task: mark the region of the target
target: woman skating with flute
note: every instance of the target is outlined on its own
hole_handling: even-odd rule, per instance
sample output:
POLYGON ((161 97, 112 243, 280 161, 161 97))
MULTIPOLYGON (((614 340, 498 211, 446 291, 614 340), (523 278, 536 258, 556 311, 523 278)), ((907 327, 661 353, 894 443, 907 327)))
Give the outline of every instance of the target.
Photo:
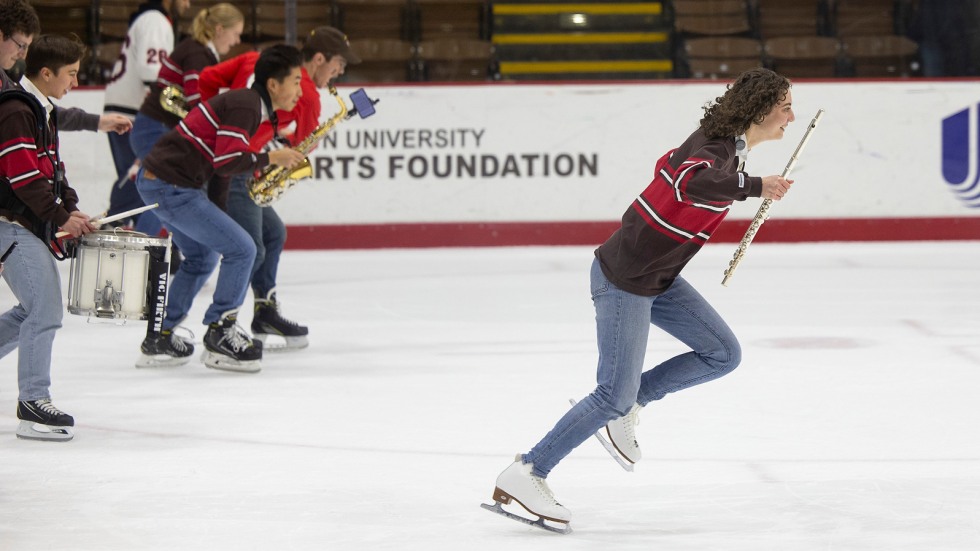
POLYGON ((551 471, 569 453, 597 431, 609 435, 609 452, 629 470, 641 456, 634 429, 641 408, 672 393, 721 377, 737 367, 742 357, 739 342, 719 314, 680 274, 726 216, 733 202, 755 197, 780 200, 793 183, 779 175, 751 176, 743 170, 748 152, 761 143, 782 138, 787 126, 795 120, 789 80, 769 70, 757 67, 740 74, 721 97, 706 105, 698 128, 678 148, 668 152, 657 162, 654 179, 622 216, 622 225, 596 252, 591 271, 591 292, 596 314, 599 355, 596 390, 574 405, 542 440, 498 476, 493 495, 494 505, 485 507, 508 517, 554 531, 567 532, 571 512, 557 501, 545 480, 551 471), (645 354, 651 323, 686 344, 691 350, 644 371, 645 354), (515 501, 538 519, 532 521, 509 513, 502 507, 515 501))

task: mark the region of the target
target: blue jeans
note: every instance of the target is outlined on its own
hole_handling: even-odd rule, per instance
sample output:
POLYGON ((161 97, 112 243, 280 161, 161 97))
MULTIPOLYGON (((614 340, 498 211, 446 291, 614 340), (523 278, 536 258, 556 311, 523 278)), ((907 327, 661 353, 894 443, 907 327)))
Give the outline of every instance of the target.
POLYGON ((110 192, 110 204, 106 214, 113 215, 143 206, 138 192, 133 184, 127 177, 128 172, 136 160, 136 156, 130 144, 129 135, 119 135, 112 131, 107 134, 116 172, 117 178, 110 192))
MULTIPOLYGON (((143 114, 138 113, 134 122, 133 128, 129 133, 129 143, 136 157, 142 161, 150 152, 159 139, 172 129, 163 123, 143 114)), ((137 231, 152 236, 160 235, 162 224, 153 209, 137 215, 135 229, 137 231)))
POLYGON ((62 326, 63 310, 60 275, 55 260, 44 243, 29 231, 13 223, 0 221, 0 251, 5 251, 14 240, 19 244, 5 262, 2 276, 9 286, 18 304, 0 316, 0 359, 18 347, 18 370, 19 400, 23 401, 49 398, 51 360, 53 341, 57 330, 62 326))
POLYGON ((205 314, 203 324, 218 322, 224 314, 240 309, 248 290, 249 274, 255 255, 255 247, 249 235, 221 209, 209 200, 204 190, 179 187, 158 179, 147 178, 142 167, 137 176, 137 187, 146 204, 159 203, 156 214, 171 231, 173 240, 183 253, 184 259, 170 283, 163 329, 172 329, 186 317, 195 297, 220 261, 220 267, 212 302, 205 314))
POLYGON ((250 278, 252 288, 256 298, 265 298, 270 291, 275 288, 279 261, 286 239, 286 227, 272 207, 259 207, 249 196, 247 188, 248 175, 242 174, 232 178, 227 207, 228 215, 242 226, 251 237, 256 247, 256 255, 250 278))
POLYGON ((591 270, 592 299, 595 306, 599 355, 596 389, 567 412, 554 427, 523 459, 524 463, 533 463, 534 475, 545 477, 569 453, 607 423, 628 413, 634 403, 645 405, 668 394, 721 377, 737 367, 741 359, 741 350, 736 338, 720 316, 693 287, 680 277, 662 294, 651 297, 638 296, 617 288, 605 278, 596 259, 591 270), (690 347, 691 351, 674 357, 645 372, 643 366, 651 323, 690 347))

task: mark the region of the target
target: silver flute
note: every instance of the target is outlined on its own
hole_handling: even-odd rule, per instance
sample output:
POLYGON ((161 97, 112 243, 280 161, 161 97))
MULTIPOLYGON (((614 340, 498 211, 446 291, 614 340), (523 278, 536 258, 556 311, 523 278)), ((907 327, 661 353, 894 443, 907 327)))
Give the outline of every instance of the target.
MULTIPOLYGON (((724 275, 722 285, 727 286, 729 281, 733 276, 739 264, 746 253, 758 230, 768 218, 773 199, 765 199, 747 229, 724 275)), ((819 109, 815 115, 781 175, 782 179, 788 177, 817 124, 824 113, 824 109, 819 109)))

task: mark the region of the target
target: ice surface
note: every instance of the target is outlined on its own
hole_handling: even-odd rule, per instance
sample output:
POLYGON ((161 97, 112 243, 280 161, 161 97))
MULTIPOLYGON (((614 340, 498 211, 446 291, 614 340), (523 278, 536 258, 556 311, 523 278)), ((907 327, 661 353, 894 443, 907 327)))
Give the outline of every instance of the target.
MULTIPOLYGON (((633 474, 624 471, 590 438, 555 469, 548 482, 573 515, 573 535, 559 537, 485 512, 497 474, 544 435, 568 406, 568 398, 585 396, 594 385, 596 355, 588 279, 591 247, 285 252, 278 289, 285 316, 310 325, 311 347, 303 352, 267 356, 259 375, 213 372, 196 360, 180 368, 134 369, 145 325, 94 324, 68 313, 54 344, 53 403, 76 417, 75 440, 64 445, 16 440, 16 352, 0 360, 0 550, 376 549, 641 550, 971 550, 980 548, 980 441, 976 427, 980 381, 980 242, 871 244, 753 245, 728 288, 719 285, 735 245, 708 245, 684 273, 729 321, 743 343, 744 363, 728 377, 672 395, 644 409, 638 435, 645 455, 633 474)), ((682 346, 654 328, 647 358, 652 363, 681 351, 682 346)), ((209 285, 196 302, 189 324, 201 340, 200 320, 213 289, 209 285)), ((14 304, 8 287, 1 284, 0 309, 14 304)))

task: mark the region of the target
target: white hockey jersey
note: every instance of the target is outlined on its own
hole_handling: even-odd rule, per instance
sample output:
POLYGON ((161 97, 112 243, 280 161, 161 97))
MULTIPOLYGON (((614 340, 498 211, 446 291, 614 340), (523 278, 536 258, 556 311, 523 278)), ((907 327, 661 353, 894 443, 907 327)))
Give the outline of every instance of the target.
POLYGON ((150 9, 138 15, 130 25, 124 45, 116 62, 109 82, 106 86, 104 111, 122 113, 134 119, 149 90, 149 84, 156 81, 161 64, 161 59, 167 56, 174 48, 174 32, 172 22, 166 14, 156 9, 150 9))

